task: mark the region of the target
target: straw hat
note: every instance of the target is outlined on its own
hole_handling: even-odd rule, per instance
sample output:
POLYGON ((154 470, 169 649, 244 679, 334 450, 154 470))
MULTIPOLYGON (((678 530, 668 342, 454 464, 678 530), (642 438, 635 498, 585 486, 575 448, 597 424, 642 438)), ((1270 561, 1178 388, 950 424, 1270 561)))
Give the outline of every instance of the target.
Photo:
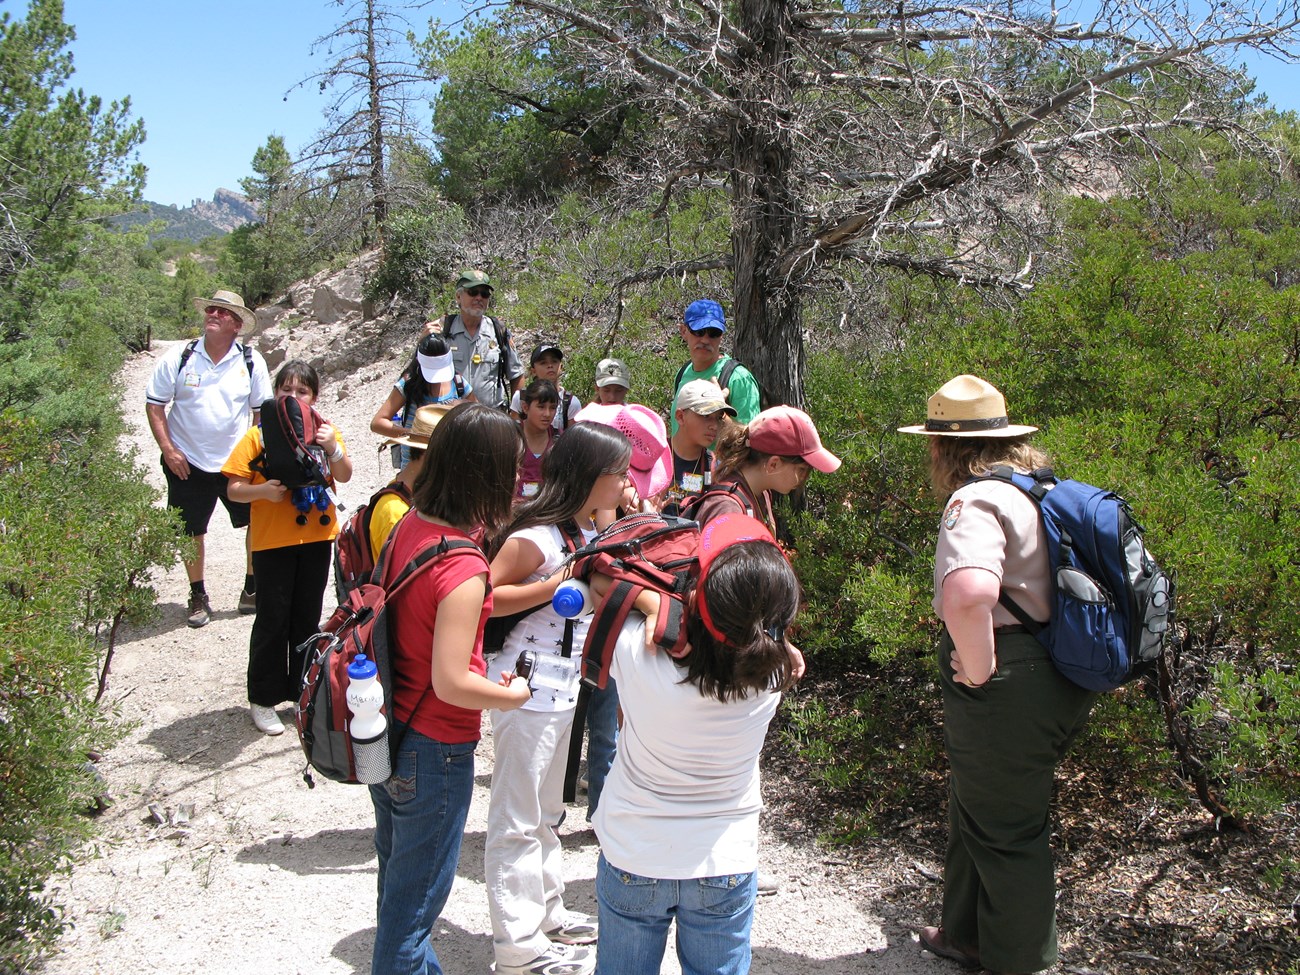
POLYGON ((925 424, 897 428, 898 432, 934 436, 971 437, 1017 437, 1035 432, 1038 428, 1034 426, 1009 424, 1004 397, 993 385, 974 375, 960 375, 948 382, 928 399, 927 419, 925 424))
POLYGON ((242 298, 239 294, 225 290, 217 290, 211 299, 197 296, 192 299, 194 305, 201 314, 209 307, 214 306, 225 308, 235 313, 246 326, 252 327, 256 320, 254 312, 245 306, 242 298))
POLYGON ((444 404, 420 406, 416 411, 412 426, 405 436, 386 439, 380 447, 399 444, 416 449, 423 450, 428 447, 431 435, 438 422, 449 412, 452 406, 444 404))

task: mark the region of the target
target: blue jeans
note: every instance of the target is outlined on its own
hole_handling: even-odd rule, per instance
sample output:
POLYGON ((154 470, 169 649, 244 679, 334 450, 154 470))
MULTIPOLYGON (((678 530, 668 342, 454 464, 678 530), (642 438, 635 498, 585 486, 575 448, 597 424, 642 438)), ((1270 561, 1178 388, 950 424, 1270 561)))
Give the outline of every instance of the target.
MULTIPOLYGON (((463 831, 472 796, 475 743, 444 744, 407 729, 396 756, 393 776, 385 784, 369 786, 376 822, 374 841, 378 857, 377 927, 371 971, 388 975, 443 975, 431 942, 430 933, 448 898, 456 874, 463 831)), ((400 724, 389 733, 402 733, 400 724)))
POLYGON ((587 721, 589 736, 587 750, 588 808, 586 817, 589 822, 597 809, 604 783, 614 760, 618 730, 617 717, 619 700, 615 681, 610 678, 605 689, 594 690, 588 704, 587 721))
POLYGON ((756 892, 756 873, 682 880, 665 880, 642 877, 611 866, 602 854, 597 867, 596 889, 599 908, 599 936, 596 975, 659 975, 669 928, 675 916, 677 923, 677 951, 683 975, 747 975, 751 960, 750 935, 756 892))

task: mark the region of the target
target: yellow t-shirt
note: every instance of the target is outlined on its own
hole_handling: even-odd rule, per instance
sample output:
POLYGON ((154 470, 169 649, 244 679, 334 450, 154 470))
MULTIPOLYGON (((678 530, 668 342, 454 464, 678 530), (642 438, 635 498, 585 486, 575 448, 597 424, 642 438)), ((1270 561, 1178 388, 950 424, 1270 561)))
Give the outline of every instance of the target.
POLYGON ((370 542, 373 560, 377 565, 382 547, 396 525, 410 508, 410 504, 400 495, 393 493, 386 493, 373 504, 370 519, 370 542))
MULTIPOLYGON (((259 551, 323 541, 332 541, 338 533, 338 516, 332 501, 323 512, 313 507, 305 513, 305 524, 298 524, 299 511, 293 504, 291 491, 280 501, 256 500, 251 503, 250 526, 251 550, 259 551), (326 524, 320 524, 323 517, 328 519, 326 524)), ((240 477, 255 485, 265 483, 266 479, 250 467, 251 462, 261 454, 263 449, 260 427, 254 426, 247 431, 237 444, 222 468, 222 473, 228 477, 240 477)), ((343 436, 338 434, 339 447, 345 447, 343 436)))

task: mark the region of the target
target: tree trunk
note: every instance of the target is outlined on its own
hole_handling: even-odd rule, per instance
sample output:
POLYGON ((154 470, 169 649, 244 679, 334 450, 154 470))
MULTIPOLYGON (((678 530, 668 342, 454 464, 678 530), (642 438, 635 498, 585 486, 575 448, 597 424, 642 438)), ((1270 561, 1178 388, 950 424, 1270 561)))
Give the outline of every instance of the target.
POLYGON ((792 189, 792 156, 787 109, 791 99, 790 66, 787 38, 792 30, 788 0, 741 0, 741 27, 754 44, 746 53, 737 95, 745 118, 732 124, 731 142, 733 166, 730 179, 733 211, 734 306, 734 355, 754 373, 762 389, 765 407, 776 403, 803 404, 805 361, 801 335, 801 303, 796 291, 774 277, 777 262, 795 240, 798 210, 792 189))
POLYGON ((381 242, 387 211, 383 124, 382 88, 375 37, 375 17, 374 0, 367 0, 366 43, 369 92, 369 136, 371 212, 377 237, 381 242))

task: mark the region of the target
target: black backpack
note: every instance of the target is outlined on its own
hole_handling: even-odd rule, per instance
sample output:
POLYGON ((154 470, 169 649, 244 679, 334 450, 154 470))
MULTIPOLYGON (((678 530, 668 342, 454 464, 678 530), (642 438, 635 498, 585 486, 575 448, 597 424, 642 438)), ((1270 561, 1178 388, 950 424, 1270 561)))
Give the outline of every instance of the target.
POLYGON ((315 442, 316 433, 324 421, 313 408, 304 408, 294 396, 282 396, 266 400, 260 407, 263 452, 249 465, 268 480, 277 480, 288 490, 311 486, 326 487, 329 483, 329 464, 324 449, 315 442))

